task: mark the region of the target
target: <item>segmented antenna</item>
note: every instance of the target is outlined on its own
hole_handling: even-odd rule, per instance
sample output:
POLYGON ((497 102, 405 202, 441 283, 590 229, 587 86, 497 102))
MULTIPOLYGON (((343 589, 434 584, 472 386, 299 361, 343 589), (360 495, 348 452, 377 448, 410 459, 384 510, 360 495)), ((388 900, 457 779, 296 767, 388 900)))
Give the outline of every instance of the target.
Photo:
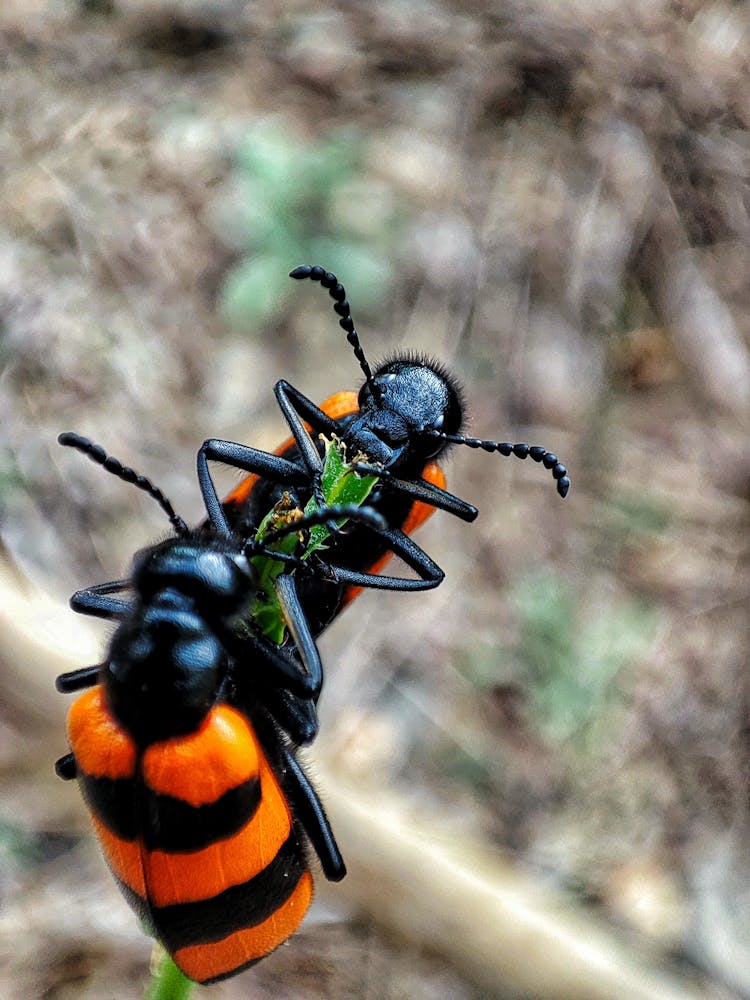
POLYGON ((107 471, 125 482, 130 483, 146 493, 156 501, 167 516, 176 533, 181 536, 187 535, 189 530, 185 522, 175 511, 170 501, 159 488, 154 485, 149 479, 141 475, 131 468, 123 465, 119 460, 107 454, 102 447, 88 439, 73 432, 66 432, 58 435, 58 443, 63 446, 71 447, 85 454, 94 462, 100 465, 107 471))
POLYGON ((571 485, 566 467, 559 461, 557 456, 540 446, 530 446, 524 443, 513 444, 506 442, 498 442, 448 434, 435 430, 424 430, 424 435, 455 444, 462 444, 474 449, 481 449, 487 452, 497 452, 507 457, 512 455, 521 459, 529 457, 551 471, 556 483, 558 494, 564 499, 567 495, 571 485))
POLYGON ((373 380, 372 372, 366 358, 354 325, 350 307, 344 286, 339 281, 336 275, 320 266, 303 265, 295 268, 290 272, 289 276, 294 279, 308 279, 319 282, 323 288, 328 289, 330 297, 334 299, 333 307, 339 318, 339 324, 346 333, 348 341, 371 389, 377 403, 382 399, 382 394, 378 385, 373 380))

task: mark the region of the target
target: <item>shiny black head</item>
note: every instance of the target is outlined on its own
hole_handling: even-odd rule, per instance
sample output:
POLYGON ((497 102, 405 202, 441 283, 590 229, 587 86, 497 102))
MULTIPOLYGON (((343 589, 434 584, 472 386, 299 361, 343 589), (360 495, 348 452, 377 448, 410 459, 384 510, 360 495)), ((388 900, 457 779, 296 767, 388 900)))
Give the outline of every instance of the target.
POLYGON ((420 355, 401 355, 388 360, 378 367, 373 377, 363 384, 358 396, 359 414, 347 425, 345 437, 351 454, 356 450, 362 451, 370 461, 405 474, 411 472, 418 475, 427 460, 440 454, 447 446, 446 442, 428 434, 435 430, 457 435, 461 429, 463 409, 461 394, 457 381, 438 363, 420 355))
POLYGON ((290 274, 292 278, 318 280, 334 300, 334 308, 366 379, 358 396, 359 414, 346 425, 345 439, 353 458, 358 450, 370 461, 402 474, 418 475, 428 459, 437 456, 449 446, 449 442, 434 437, 437 432, 457 435, 461 430, 463 406, 460 388, 457 382, 442 365, 422 355, 401 354, 382 363, 373 374, 360 343, 344 288, 335 275, 321 267, 305 265, 295 268, 290 274))
POLYGON ((112 640, 103 677, 110 711, 141 746, 196 730, 216 701, 230 665, 225 641, 233 620, 247 610, 255 594, 256 575, 245 557, 223 539, 176 537, 137 555, 131 580, 136 598, 131 615, 121 623, 112 640))
POLYGON ((290 278, 318 281, 334 300, 334 308, 366 379, 359 395, 359 414, 345 424, 345 439, 348 446, 363 453, 367 461, 384 466, 390 472, 397 472, 401 478, 419 476, 426 460, 436 457, 453 444, 524 459, 530 457, 552 472, 558 494, 564 499, 571 485, 567 469, 554 454, 543 447, 472 438, 460 435, 463 408, 459 386, 441 365, 420 356, 398 356, 379 367, 373 376, 360 343, 344 288, 335 275, 319 266, 303 265, 290 272, 290 278))
POLYGON ((191 601, 208 623, 217 624, 238 615, 246 609, 254 593, 256 574, 242 550, 242 545, 220 536, 201 534, 201 536, 172 538, 158 545, 142 550, 134 559, 132 578, 133 587, 144 604, 154 600, 158 594, 174 589, 191 601))

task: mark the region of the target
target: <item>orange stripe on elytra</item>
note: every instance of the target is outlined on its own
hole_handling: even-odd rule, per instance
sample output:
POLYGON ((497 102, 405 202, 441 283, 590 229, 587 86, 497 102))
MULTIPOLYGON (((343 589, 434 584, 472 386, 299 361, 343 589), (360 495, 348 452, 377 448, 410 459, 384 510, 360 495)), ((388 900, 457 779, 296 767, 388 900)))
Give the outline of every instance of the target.
POLYGON ((141 847, 139 841, 126 841, 117 836, 101 821, 92 815, 91 818, 94 829, 108 864, 113 873, 132 890, 144 899, 146 898, 146 888, 143 871, 141 847))
MULTIPOLYGON (((410 535, 435 513, 435 507, 429 504, 417 501, 413 504, 402 527, 404 533, 410 535)), ((422 479, 429 484, 437 487, 443 491, 446 487, 446 478, 440 466, 433 462, 428 462, 422 472, 422 479)))
POLYGON ((345 390, 334 394, 327 399, 321 404, 320 409, 330 418, 335 420, 352 414, 358 411, 358 394, 350 390, 345 390))
POLYGON ((154 792, 181 799, 194 807, 213 803, 225 793, 257 775, 261 751, 255 734, 245 717, 237 710, 227 705, 220 705, 213 708, 196 732, 153 744, 144 751, 141 767, 144 780, 154 792))
MULTIPOLYGON (((429 519, 436 510, 432 505, 418 501, 413 503, 401 528, 405 534, 410 535, 429 519)), ((440 466, 433 462, 429 462, 423 469, 421 478, 426 482, 444 490, 446 486, 446 478, 440 466)), ((368 573, 378 574, 384 568, 393 556, 393 552, 389 551, 385 553, 370 566, 365 568, 368 573)), ((342 608, 352 602, 361 592, 365 588, 353 586, 346 589, 342 602, 342 608)))
POLYGON ((254 815, 239 832, 198 851, 174 853, 156 850, 145 853, 143 861, 150 902, 157 907, 208 899, 230 887, 245 882, 267 867, 289 835, 292 823, 289 807, 277 780, 265 758, 261 758, 259 768, 261 787, 261 801, 254 815))
POLYGON ((114 779, 133 778, 135 770, 136 748, 131 738, 118 724, 109 711, 102 686, 97 685, 79 696, 69 709, 67 720, 68 735, 72 751, 80 770, 93 777, 104 777, 114 779))
POLYGON ((254 927, 236 931, 217 943, 194 945, 175 951, 172 956, 175 962, 187 976, 199 982, 203 982, 229 974, 243 966, 267 955, 292 935, 301 922, 309 906, 312 896, 312 879, 309 872, 305 872, 291 896, 267 919, 254 927))
MULTIPOLYGON (((352 391, 341 391, 328 398, 320 407, 331 419, 337 419, 354 413, 358 410, 357 393, 352 391)), ((227 495, 223 502, 227 504, 238 505, 246 500, 260 477, 253 473, 243 479, 232 492, 227 495)), ((273 453, 277 455, 282 455, 294 445, 294 438, 290 436, 273 453)), ((311 430, 310 425, 306 423, 304 425, 309 433, 311 430)))

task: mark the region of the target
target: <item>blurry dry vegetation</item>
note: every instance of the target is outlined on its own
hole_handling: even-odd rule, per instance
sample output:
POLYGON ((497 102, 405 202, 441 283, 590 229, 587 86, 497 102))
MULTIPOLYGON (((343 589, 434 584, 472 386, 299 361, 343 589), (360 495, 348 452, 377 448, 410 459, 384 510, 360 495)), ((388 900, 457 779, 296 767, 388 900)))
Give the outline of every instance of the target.
MULTIPOLYGON (((473 527, 438 514, 418 539, 447 571, 446 584, 426 597, 365 595, 322 640, 327 676, 318 758, 326 761, 327 785, 352 779, 377 808, 383 789, 399 797, 402 821, 429 814, 448 842, 483 842, 586 908, 640 956, 687 971, 706 998, 750 996, 748 583, 750 253, 747 186, 750 154, 750 18, 747 5, 726 0, 502 0, 486 4, 425 0, 340 4, 178 0, 4 0, 0 7, 1 177, 0 313, 2 538, 7 565, 0 729, 0 885, 3 997, 140 997, 147 946, 95 855, 75 789, 54 781, 50 762, 64 750, 63 701, 50 688, 56 664, 9 656, 15 604, 32 607, 28 578, 62 601, 74 588, 120 575, 134 550, 167 532, 153 504, 54 443, 64 428, 85 432, 159 483, 188 520, 201 517, 193 456, 209 434, 273 448, 284 431, 271 386, 284 376, 316 400, 358 382, 356 366, 321 290, 285 282, 286 270, 322 252, 350 290, 355 318, 371 359, 402 346, 427 350, 452 364, 465 384, 475 434, 545 444, 567 462, 574 485, 564 504, 540 467, 463 450, 450 458, 449 485, 481 508, 473 527)), ((504 986, 420 945, 421 926, 407 936, 367 919, 368 899, 333 889, 290 946, 213 996, 471 998, 507 995, 504 986)), ((343 823, 348 861, 367 852, 368 824, 343 823)), ((548 957, 531 946, 516 958, 544 971, 548 957)), ((90 649, 73 643, 77 663, 93 662, 103 626, 90 649)), ((65 612, 54 634, 80 626, 65 612)), ((553 982, 535 988, 539 996, 558 996, 553 982)))

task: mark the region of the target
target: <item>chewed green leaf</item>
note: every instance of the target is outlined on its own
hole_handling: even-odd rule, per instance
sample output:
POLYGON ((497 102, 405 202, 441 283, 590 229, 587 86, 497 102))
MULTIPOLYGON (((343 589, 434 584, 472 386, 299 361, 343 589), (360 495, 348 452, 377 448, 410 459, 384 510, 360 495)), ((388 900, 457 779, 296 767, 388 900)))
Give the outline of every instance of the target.
MULTIPOLYGON (((359 507, 364 503, 377 481, 377 477, 360 475, 354 471, 346 460, 345 447, 335 436, 326 446, 326 456, 321 481, 322 490, 326 503, 330 505, 347 504, 359 507)), ((310 540, 305 555, 324 549, 330 533, 326 525, 314 526, 310 531, 310 540)), ((317 509, 316 502, 312 498, 305 509, 305 514, 310 513, 317 509)), ((345 522, 340 520, 336 526, 341 527, 345 522)))
MULTIPOLYGON (((275 580, 285 569, 285 564, 269 555, 260 555, 252 558, 251 562, 258 573, 258 594, 251 610, 251 617, 262 633, 276 643, 281 643, 285 638, 286 625, 276 593, 275 580)), ((289 510, 280 511, 277 505, 262 521, 256 537, 261 542, 266 534, 285 523, 289 510)), ((298 537, 294 532, 272 544, 272 549, 287 554, 294 553, 299 543, 298 537)))
MULTIPOLYGON (((334 438, 326 444, 326 455, 321 478, 322 491, 327 505, 346 505, 361 506, 378 480, 376 476, 359 476, 347 461, 344 446, 338 439, 334 438)), ((252 607, 250 617, 257 627, 275 643, 282 643, 286 634, 286 624, 276 595, 275 580, 288 567, 268 554, 253 557, 252 562, 259 575, 258 595, 252 607)), ((272 549, 287 554, 297 553, 303 559, 315 552, 325 549, 330 532, 326 524, 313 526, 309 531, 309 539, 304 551, 299 551, 300 541, 298 533, 291 533, 273 544, 272 549)), ((271 531, 286 523, 291 511, 288 506, 277 504, 262 521, 256 536, 259 542, 271 531)), ((313 497, 307 504, 304 513, 309 514, 317 510, 317 504, 313 497)), ((338 520, 337 527, 344 526, 345 520, 338 520)))

